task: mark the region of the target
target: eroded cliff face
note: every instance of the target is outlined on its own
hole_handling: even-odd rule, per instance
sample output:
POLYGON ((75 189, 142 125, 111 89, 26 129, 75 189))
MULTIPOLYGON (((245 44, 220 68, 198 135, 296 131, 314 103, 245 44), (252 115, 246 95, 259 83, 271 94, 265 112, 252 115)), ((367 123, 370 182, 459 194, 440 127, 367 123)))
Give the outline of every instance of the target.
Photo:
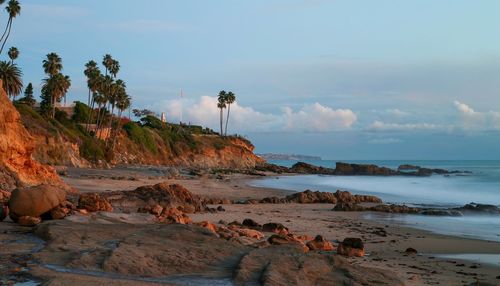
POLYGON ((65 185, 55 172, 53 168, 43 165, 33 159, 32 156, 35 145, 31 136, 24 127, 21 122, 19 113, 8 98, 4 90, 1 88, 2 83, 0 80, 0 189, 7 190, 11 190, 17 187, 37 185, 47 183, 65 185))
POLYGON ((158 149, 158 153, 147 152, 132 142, 125 136, 121 136, 115 147, 115 155, 113 163, 118 164, 167 165, 172 166, 198 168, 226 168, 243 169, 252 168, 265 161, 253 153, 254 147, 251 143, 243 139, 234 137, 221 139, 219 136, 211 135, 195 135, 194 137, 196 148, 182 147, 175 149, 167 145, 159 138, 155 138, 158 149))

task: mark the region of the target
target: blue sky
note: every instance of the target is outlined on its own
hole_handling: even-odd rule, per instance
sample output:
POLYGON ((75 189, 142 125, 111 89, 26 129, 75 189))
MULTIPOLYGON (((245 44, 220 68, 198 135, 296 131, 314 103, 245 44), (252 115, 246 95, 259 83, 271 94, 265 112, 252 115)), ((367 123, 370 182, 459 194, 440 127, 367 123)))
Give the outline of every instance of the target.
POLYGON ((13 34, 7 46, 16 45, 22 53, 18 62, 24 72, 24 82, 33 82, 38 91, 43 74, 41 62, 47 53, 56 52, 64 59, 64 72, 72 78, 73 84, 68 96, 69 100, 84 100, 87 92, 82 66, 90 59, 100 60, 105 53, 110 53, 121 62, 122 70, 118 76, 126 80, 135 108, 147 108, 166 113, 169 120, 178 121, 182 110, 183 120, 217 128, 217 113, 213 97, 222 89, 231 90, 238 94, 229 131, 249 136, 255 144, 258 152, 302 153, 336 159, 500 159, 500 38, 498 34, 500 1, 368 1, 285 0, 221 1, 186 0, 178 1, 151 0, 145 1, 111 0, 62 1, 22 0, 22 15, 14 22, 13 34), (178 95, 181 87, 186 97, 180 102, 178 95))

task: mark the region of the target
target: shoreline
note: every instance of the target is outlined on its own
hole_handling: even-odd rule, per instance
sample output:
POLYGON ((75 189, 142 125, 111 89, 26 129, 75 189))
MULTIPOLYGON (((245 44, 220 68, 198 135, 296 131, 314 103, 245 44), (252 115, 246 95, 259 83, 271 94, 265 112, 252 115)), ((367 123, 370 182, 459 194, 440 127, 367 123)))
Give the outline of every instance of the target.
MULTIPOLYGON (((249 218, 261 224, 272 222, 282 223, 295 234, 312 236, 321 235, 336 245, 346 237, 360 237, 365 244, 367 255, 361 258, 346 258, 354 266, 358 265, 392 272, 407 285, 432 285, 445 282, 449 285, 467 285, 480 281, 495 284, 500 281, 497 277, 500 266, 456 258, 439 257, 445 255, 474 254, 491 254, 500 255, 500 242, 488 241, 437 234, 429 231, 403 226, 387 221, 377 221, 365 218, 366 212, 334 212, 332 204, 224 204, 211 207, 223 206, 224 211, 189 214, 194 222, 208 221, 218 225, 221 220, 226 222, 239 221, 249 218), (419 252, 415 255, 406 253, 406 248, 414 248, 419 252)), ((225 198, 234 200, 260 199, 270 196, 282 197, 296 192, 278 189, 255 187, 250 185, 251 181, 260 178, 256 176, 238 174, 224 175, 205 174, 200 177, 194 177, 187 175, 168 176, 164 174, 150 175, 155 172, 154 168, 127 170, 103 170, 68 168, 68 174, 62 178, 67 183, 82 192, 104 192, 118 190, 132 190, 140 186, 156 184, 162 182, 169 184, 181 184, 193 193, 208 198, 225 198)), ((29 272, 36 277, 48 279, 63 279, 58 281, 107 281, 76 274, 65 274, 52 270, 35 267, 29 272)), ((12 227, 10 223, 2 223, 0 227, 0 234, 2 229, 12 227)), ((57 255, 47 254, 57 261, 57 255)), ((80 214, 74 217, 76 222, 80 214)))

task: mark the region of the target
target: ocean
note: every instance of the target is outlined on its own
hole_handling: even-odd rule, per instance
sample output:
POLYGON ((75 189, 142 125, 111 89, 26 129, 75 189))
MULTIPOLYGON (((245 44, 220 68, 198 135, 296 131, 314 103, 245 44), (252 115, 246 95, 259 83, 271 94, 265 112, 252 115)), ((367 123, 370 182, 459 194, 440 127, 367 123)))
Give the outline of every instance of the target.
MULTIPOLYGON (((423 207, 445 208, 462 206, 470 202, 478 203, 500 205, 500 161, 488 161, 484 160, 470 161, 430 161, 422 160, 418 161, 406 160, 402 161, 390 160, 376 160, 372 161, 341 161, 343 162, 363 164, 372 164, 396 169, 401 164, 410 164, 428 168, 435 168, 473 172, 469 174, 461 174, 445 176, 441 175, 434 175, 430 177, 392 176, 387 177, 375 176, 340 176, 308 175, 271 177, 253 181, 252 185, 257 186, 299 191, 303 191, 307 189, 331 192, 338 190, 346 190, 356 194, 374 195, 380 197, 384 202, 423 207)), ((423 229, 442 234, 496 241, 500 241, 500 216, 490 216, 484 215, 457 217, 439 217, 418 215, 390 214, 365 214, 368 219, 386 220, 403 225, 423 229)), ((313 160, 305 162, 315 165, 334 168, 336 161, 332 160, 313 160)), ((269 162, 289 167, 297 161, 278 160, 269 162)))

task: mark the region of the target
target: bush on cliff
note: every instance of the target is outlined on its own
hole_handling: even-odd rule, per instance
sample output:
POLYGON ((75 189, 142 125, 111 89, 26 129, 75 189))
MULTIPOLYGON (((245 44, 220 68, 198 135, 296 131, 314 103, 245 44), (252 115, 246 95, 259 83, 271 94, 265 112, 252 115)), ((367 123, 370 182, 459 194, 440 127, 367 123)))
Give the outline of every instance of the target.
POLYGON ((134 142, 141 145, 141 146, 155 154, 159 153, 158 152, 157 145, 151 135, 147 129, 147 127, 143 127, 134 122, 129 122, 123 126, 123 127, 127 133, 128 137, 134 142))
POLYGON ((72 120, 77 123, 87 123, 89 118, 91 109, 85 104, 79 101, 77 101, 76 103, 75 101, 74 112, 74 113, 72 117, 72 120))

